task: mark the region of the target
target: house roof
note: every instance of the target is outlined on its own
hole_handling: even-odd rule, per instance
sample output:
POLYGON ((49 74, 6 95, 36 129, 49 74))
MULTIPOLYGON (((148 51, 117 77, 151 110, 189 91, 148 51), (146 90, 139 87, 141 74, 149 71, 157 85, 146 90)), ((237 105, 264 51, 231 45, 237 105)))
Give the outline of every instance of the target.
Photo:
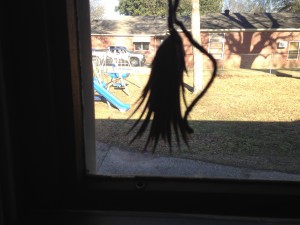
MULTIPOLYGON (((293 30, 300 31, 300 15, 289 13, 263 13, 259 14, 255 13, 229 13, 228 15, 224 13, 212 13, 201 17, 201 29, 203 32, 207 31, 211 32, 216 31, 235 31, 278 30, 293 30)), ((166 17, 144 16, 125 16, 115 20, 101 20, 93 21, 91 25, 91 30, 92 34, 103 34, 126 35, 130 34, 135 35, 164 35, 168 30, 166 17)), ((185 25, 188 30, 191 28, 191 21, 190 17, 182 17, 180 19, 185 25)))

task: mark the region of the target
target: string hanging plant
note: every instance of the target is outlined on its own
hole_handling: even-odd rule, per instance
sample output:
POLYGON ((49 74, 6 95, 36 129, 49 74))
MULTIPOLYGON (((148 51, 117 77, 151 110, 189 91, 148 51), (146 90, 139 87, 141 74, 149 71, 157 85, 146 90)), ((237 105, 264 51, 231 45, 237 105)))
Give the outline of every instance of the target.
POLYGON ((196 104, 204 95, 212 84, 217 72, 216 62, 212 55, 207 52, 201 45, 194 40, 191 34, 185 27, 183 23, 176 18, 176 13, 180 0, 168 0, 168 21, 169 35, 160 46, 152 62, 152 67, 149 79, 140 96, 137 107, 129 118, 139 110, 145 102, 145 104, 139 117, 128 132, 129 133, 136 128, 138 124, 142 123, 130 143, 134 142, 137 138, 141 138, 145 133, 150 124, 150 129, 147 140, 144 147, 145 151, 150 143, 154 142, 152 151, 154 152, 160 139, 166 140, 172 152, 172 134, 174 130, 177 145, 180 146, 181 138, 188 147, 189 135, 194 132, 188 123, 188 117, 193 108, 196 104), (182 40, 179 34, 174 27, 174 23, 179 26, 192 45, 208 57, 211 61, 213 65, 213 70, 212 75, 206 86, 202 91, 192 102, 188 107, 185 97, 185 92, 183 76, 186 71, 185 57, 185 53, 182 40), (184 116, 181 111, 181 98, 183 98, 186 109, 184 116))

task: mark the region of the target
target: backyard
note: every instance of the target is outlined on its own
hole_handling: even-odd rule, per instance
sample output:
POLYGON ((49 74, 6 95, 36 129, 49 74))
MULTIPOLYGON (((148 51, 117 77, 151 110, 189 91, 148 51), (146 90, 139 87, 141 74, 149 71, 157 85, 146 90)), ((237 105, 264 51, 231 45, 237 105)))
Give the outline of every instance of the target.
MULTIPOLYGON (((238 70, 234 71, 224 71, 219 74, 209 91, 198 103, 189 116, 189 122, 194 131, 190 138, 190 149, 183 145, 179 149, 174 142, 171 154, 166 143, 160 141, 154 154, 158 155, 185 158, 241 167, 281 171, 300 174, 300 71, 272 71, 271 75, 269 71, 238 70)), ((130 96, 120 89, 112 87, 108 90, 123 102, 132 105, 128 112, 120 112, 117 108, 109 107, 105 100, 95 101, 95 111, 96 141, 119 147, 127 151, 142 152, 147 136, 143 137, 130 144, 131 139, 137 130, 126 134, 138 117, 140 110, 128 120, 135 108, 135 103, 141 94, 142 88, 150 77, 148 72, 133 73, 127 79, 127 88, 130 96)), ((193 81, 192 73, 188 72, 184 78, 186 86, 186 99, 190 103, 196 96, 191 93, 193 81)), ((204 77, 206 81, 211 77, 206 70, 204 77)))

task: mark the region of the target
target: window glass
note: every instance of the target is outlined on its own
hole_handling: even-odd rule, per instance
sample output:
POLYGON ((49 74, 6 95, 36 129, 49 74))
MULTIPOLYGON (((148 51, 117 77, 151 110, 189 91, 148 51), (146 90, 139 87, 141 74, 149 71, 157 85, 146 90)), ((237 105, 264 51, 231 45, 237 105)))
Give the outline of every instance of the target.
POLYGON ((137 50, 149 50, 149 47, 150 43, 148 42, 134 42, 134 49, 137 50))
MULTIPOLYGON (((94 69, 94 98, 97 174, 107 176, 138 176, 249 179, 293 180, 300 181, 300 142, 299 133, 300 123, 299 92, 300 64, 296 61, 287 61, 287 52, 276 48, 269 52, 270 43, 274 43, 274 31, 252 32, 253 29, 237 32, 235 28, 226 30, 220 27, 215 31, 201 30, 203 47, 218 61, 218 74, 212 86, 191 112, 188 122, 195 132, 190 136, 189 148, 182 143, 178 148, 174 139, 172 152, 165 142, 159 141, 156 151, 152 152, 152 145, 144 151, 147 135, 132 142, 136 129, 128 133, 142 113, 142 109, 135 111, 138 99, 142 94, 150 76, 152 61, 160 45, 165 45, 167 17, 116 16, 111 13, 105 13, 104 22, 91 25, 98 32, 92 33, 92 48, 103 49, 110 45, 123 46, 133 51, 124 58, 121 53, 113 62, 104 62, 106 52, 97 51, 93 53, 94 69), (108 31, 105 25, 109 24, 108 31)), ((193 92, 196 78, 193 66, 193 53, 191 45, 183 36, 187 72, 183 75, 186 100, 189 105, 196 96, 193 92)), ((212 68, 208 58, 204 56, 200 75, 201 84, 205 86, 211 76, 212 68)), ((299 52, 299 41, 294 41, 289 43, 288 59, 297 59, 299 52)), ((163 85, 167 90, 176 78, 174 74, 165 73, 166 81, 163 85)), ((286 37, 299 35, 291 32, 289 35, 285 34, 279 39, 286 42, 286 37)), ((167 101, 173 101, 174 97, 166 90, 167 101)), ((182 103, 182 112, 186 109, 182 103)), ((220 14, 220 18, 225 19, 224 15, 220 14)))

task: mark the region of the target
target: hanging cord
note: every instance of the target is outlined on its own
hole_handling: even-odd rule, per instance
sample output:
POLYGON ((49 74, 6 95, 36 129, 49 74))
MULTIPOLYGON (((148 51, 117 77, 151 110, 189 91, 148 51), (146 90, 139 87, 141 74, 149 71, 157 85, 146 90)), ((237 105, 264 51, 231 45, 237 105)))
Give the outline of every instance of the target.
MULTIPOLYGON (((178 20, 175 11, 174 16, 174 22, 181 28, 185 35, 193 46, 197 48, 199 51, 203 53, 209 58, 213 65, 213 70, 212 75, 206 86, 199 95, 195 98, 187 109, 184 116, 184 119, 187 119, 188 116, 191 111, 196 104, 205 94, 208 90, 212 84, 217 74, 217 63, 213 56, 211 54, 207 52, 207 50, 202 47, 198 42, 194 40, 191 33, 187 31, 187 30, 181 21, 178 20)), ((175 10, 177 9, 180 0, 175 0, 175 10)))
POLYGON ((129 134, 141 121, 142 123, 136 134, 129 143, 132 143, 136 138, 140 138, 145 133, 148 126, 150 124, 149 134, 144 147, 145 151, 151 141, 155 142, 152 151, 154 152, 160 138, 166 140, 172 152, 172 130, 174 131, 177 144, 180 147, 180 136, 188 147, 188 135, 193 133, 193 129, 189 126, 187 119, 190 112, 195 105, 206 92, 211 85, 216 74, 216 63, 213 57, 201 46, 194 40, 191 34, 187 31, 182 22, 176 18, 176 11, 179 4, 179 0, 175 0, 174 5, 172 0, 168 0, 169 6, 168 26, 170 34, 158 49, 152 63, 152 67, 149 79, 144 88, 137 107, 129 118, 145 103, 145 105, 139 117, 128 132, 129 134), (214 66, 214 70, 210 80, 202 92, 193 101, 190 106, 187 106, 186 100, 184 95, 185 91, 183 79, 183 75, 186 70, 185 54, 182 39, 174 27, 174 24, 178 25, 182 30, 193 46, 194 46, 210 58, 214 66), (181 112, 181 96, 187 108, 183 118, 181 112), (142 122, 143 115, 145 116, 142 122))
POLYGON ((168 24, 169 32, 171 33, 174 29, 174 23, 176 18, 174 12, 173 6, 172 4, 172 0, 168 0, 168 24))

